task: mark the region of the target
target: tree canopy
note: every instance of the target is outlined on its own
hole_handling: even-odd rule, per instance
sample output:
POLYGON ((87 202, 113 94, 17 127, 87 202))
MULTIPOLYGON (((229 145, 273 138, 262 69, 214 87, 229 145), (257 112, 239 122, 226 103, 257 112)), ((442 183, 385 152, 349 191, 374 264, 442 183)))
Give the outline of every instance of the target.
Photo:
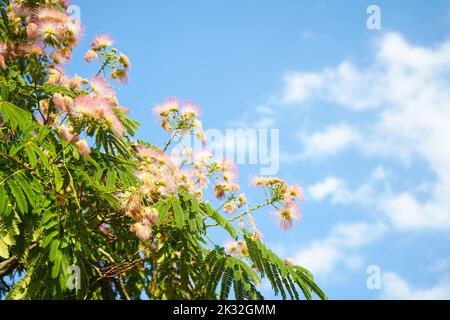
POLYGON ((289 229, 297 216, 302 196, 301 188, 274 177, 256 177, 254 184, 265 197, 260 205, 250 205, 238 185, 236 168, 230 161, 217 159, 207 152, 194 152, 187 147, 181 152, 172 152, 174 144, 182 137, 191 135, 203 142, 205 137, 199 117, 199 108, 192 103, 170 98, 155 108, 155 113, 168 136, 167 142, 161 147, 134 138, 139 125, 117 99, 113 84, 126 82, 131 64, 127 56, 115 49, 113 40, 108 35, 99 35, 93 40, 85 58, 86 62, 99 64, 98 73, 89 79, 65 73, 64 69, 80 39, 81 24, 67 13, 69 2, 64 0, 0 0, 1 17, 0 22, 0 296, 7 299, 206 299, 263 299, 260 289, 261 279, 268 279, 275 293, 285 299, 326 298, 308 270, 294 264, 291 259, 282 259, 264 244, 253 215, 258 210, 271 206, 278 214, 281 227, 289 229), (218 244, 213 238, 213 229, 221 229, 229 235, 230 243, 218 244))

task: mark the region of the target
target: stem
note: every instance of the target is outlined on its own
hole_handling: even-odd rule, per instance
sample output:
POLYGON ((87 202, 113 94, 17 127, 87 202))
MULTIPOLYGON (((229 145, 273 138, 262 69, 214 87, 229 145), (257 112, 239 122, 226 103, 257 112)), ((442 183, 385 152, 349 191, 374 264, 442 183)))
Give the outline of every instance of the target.
MULTIPOLYGON (((228 220, 230 222, 236 221, 237 220, 253 212, 262 208, 273 204, 273 202, 271 201, 266 201, 268 202, 259 205, 247 210, 240 214, 228 220)), ((220 225, 216 223, 217 224, 212 224, 206 225, 207 229, 209 227, 215 227, 220 225)))

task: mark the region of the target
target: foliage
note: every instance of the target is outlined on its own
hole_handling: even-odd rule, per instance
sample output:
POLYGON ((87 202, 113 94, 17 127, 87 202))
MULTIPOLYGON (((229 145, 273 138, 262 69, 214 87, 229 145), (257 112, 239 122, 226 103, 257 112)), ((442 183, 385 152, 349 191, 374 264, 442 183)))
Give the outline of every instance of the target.
POLYGON ((155 109, 163 127, 171 136, 161 149, 146 142, 132 140, 139 124, 127 116, 128 110, 119 104, 112 86, 106 78, 126 83, 130 60, 112 47, 113 41, 103 34, 94 40, 85 60, 100 63, 99 72, 90 81, 79 76, 68 77, 62 69, 79 40, 81 25, 66 13, 67 1, 31 0, 14 1, 0 0, 1 11, 0 38, 0 294, 9 299, 140 299, 144 294, 151 299, 229 299, 233 292, 236 299, 262 299, 259 289, 262 277, 268 279, 275 292, 285 299, 313 298, 313 294, 326 299, 307 270, 280 258, 264 245, 250 213, 267 206, 277 207, 282 227, 289 228, 296 217, 301 190, 277 178, 257 178, 254 183, 265 190, 266 202, 257 206, 248 206, 245 194, 238 194, 235 167, 227 161, 214 160, 208 153, 193 158, 192 150, 185 148, 181 156, 169 152, 176 141, 187 135, 194 135, 203 142, 205 138, 196 105, 170 99, 155 109), (216 244, 210 234, 214 228, 224 230, 235 240, 224 247, 216 244), (216 210, 204 194, 208 189, 210 184, 220 206, 216 210), (74 266, 81 272, 74 279, 74 266), (227 219, 220 211, 233 215, 227 219), (81 286, 73 286, 79 278, 81 286))

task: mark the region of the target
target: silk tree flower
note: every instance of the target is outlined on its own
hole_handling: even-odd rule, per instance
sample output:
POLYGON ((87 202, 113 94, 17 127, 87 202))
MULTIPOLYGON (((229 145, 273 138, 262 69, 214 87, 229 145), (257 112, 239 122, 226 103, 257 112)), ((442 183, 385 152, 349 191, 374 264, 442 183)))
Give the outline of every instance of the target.
POLYGON ((83 88, 84 84, 88 82, 87 80, 78 75, 76 75, 67 81, 67 84, 66 84, 69 89, 75 89, 80 90, 83 88))
POLYGON ((5 56, 7 51, 5 50, 7 49, 5 44, 0 40, 0 68, 5 69, 6 66, 5 61, 5 56))
POLYGON ((75 144, 79 152, 85 157, 86 157, 91 154, 89 153, 91 152, 90 148, 85 140, 80 140, 75 143, 77 144, 75 144))
POLYGON ((237 255, 239 254, 239 250, 237 242, 233 241, 226 241, 224 245, 226 252, 231 255, 237 255))
POLYGON ((102 97, 111 97, 115 96, 115 93, 113 89, 103 76, 95 76, 91 81, 91 87, 94 93, 97 94, 102 97))
POLYGON ((294 265, 295 263, 293 259, 288 257, 284 259, 283 258, 283 262, 287 265, 294 265))
POLYGON ((236 212, 236 207, 234 203, 233 202, 229 202, 224 205, 224 211, 229 214, 232 214, 236 212))
POLYGON ((178 99, 176 98, 169 98, 161 104, 157 105, 153 110, 155 114, 159 117, 166 117, 173 113, 175 113, 179 111, 180 104, 178 99))
POLYGON ((37 19, 47 21, 52 21, 58 23, 65 23, 67 20, 68 15, 63 11, 55 8, 53 7, 46 7, 39 9, 36 13, 37 19))
POLYGON ((195 103, 191 102, 185 102, 181 111, 181 117, 186 120, 191 120, 201 115, 201 110, 195 103))
POLYGON ((246 195, 242 193, 242 194, 239 195, 237 201, 238 199, 238 207, 240 208, 244 206, 247 202, 247 200, 246 195))
POLYGON ((136 223, 131 226, 130 231, 136 234, 137 237, 141 240, 146 241, 144 240, 149 240, 151 237, 151 229, 147 226, 146 226, 141 223, 136 223))
POLYGON ((63 96, 63 95, 59 93, 55 93, 52 99, 55 106, 59 111, 68 112, 72 108, 74 101, 73 103, 73 99, 67 96, 63 96))
POLYGON ((294 205, 289 205, 291 206, 285 206, 278 211, 277 213, 280 225, 282 229, 286 230, 290 230, 293 226, 294 221, 300 219, 300 210, 298 206, 294 205))
POLYGON ((109 35, 102 34, 104 35, 97 35, 91 43, 91 46, 94 51, 98 51, 105 48, 110 47, 115 43, 109 35))
POLYGON ((27 36, 29 40, 33 40, 37 37, 38 33, 38 25, 37 25, 34 23, 29 23, 26 28, 26 30, 27 36))
POLYGON ((74 141, 76 139, 76 135, 74 134, 73 133, 73 129, 71 126, 61 125, 60 125, 57 130, 60 135, 65 141, 70 143, 74 141))
POLYGON ((60 30, 60 25, 57 23, 53 21, 42 21, 39 25, 37 31, 38 35, 44 40, 50 40, 55 41, 58 34, 60 30))
POLYGON ((127 83, 128 81, 129 80, 127 71, 124 69, 115 69, 115 70, 111 72, 110 77, 113 79, 117 80, 123 84, 127 83))
POLYGON ((131 63, 129 59, 125 54, 121 53, 119 56, 119 63, 126 69, 130 68, 131 67, 131 63))
POLYGON ((87 62, 97 61, 101 59, 100 58, 97 53, 93 50, 88 50, 85 55, 84 58, 87 62))

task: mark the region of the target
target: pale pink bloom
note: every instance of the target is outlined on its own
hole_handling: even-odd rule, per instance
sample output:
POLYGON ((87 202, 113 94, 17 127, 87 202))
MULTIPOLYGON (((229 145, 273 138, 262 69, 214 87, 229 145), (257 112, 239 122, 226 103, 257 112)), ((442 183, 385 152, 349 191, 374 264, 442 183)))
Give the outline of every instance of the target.
POLYGON ((224 245, 225 251, 229 254, 234 255, 238 255, 239 253, 239 247, 237 242, 233 241, 226 241, 224 245))
POLYGON ((27 25, 26 30, 28 38, 31 40, 35 38, 37 38, 36 37, 38 33, 38 27, 35 23, 31 23, 27 25))
POLYGON ((76 146, 80 153, 85 157, 89 155, 91 151, 90 148, 85 140, 80 140, 76 142, 76 146))
POLYGON ((94 93, 95 93, 102 97, 109 96, 115 96, 115 93, 113 89, 103 76, 95 76, 91 81, 91 87, 94 93))
POLYGON ((150 228, 140 223, 136 223, 131 226, 130 231, 136 234, 137 237, 141 240, 146 241, 144 240, 149 240, 151 237, 151 232, 150 228))
POLYGON ((82 89, 84 84, 87 81, 78 75, 76 75, 70 79, 69 80, 67 83, 67 85, 69 88, 81 90, 82 89))
POLYGON ((43 45, 35 43, 30 46, 29 45, 28 52, 32 55, 40 55, 44 54, 44 50, 45 50, 43 45))
POLYGON ((36 14, 39 20, 49 20, 58 23, 65 23, 68 16, 67 13, 64 12, 53 7, 45 7, 40 9, 39 9, 36 14))
POLYGON ((293 185, 289 187, 288 186, 287 191, 288 195, 294 198, 297 198, 300 199, 303 203, 304 199, 304 194, 303 190, 300 186, 296 185, 293 185))
POLYGON ((192 119, 198 117, 200 114, 201 116, 201 110, 197 105, 192 102, 185 102, 183 106, 183 108, 181 112, 182 117, 186 118, 187 119, 192 119))
POLYGON ((247 203, 247 199, 246 195, 242 193, 238 197, 238 207, 240 208, 246 204, 247 203))
POLYGON ((142 224, 146 226, 151 226, 156 224, 158 217, 158 211, 156 208, 152 208, 146 207, 144 210, 144 212, 142 218, 142 224))
POLYGON ((70 37, 70 44, 72 45, 76 45, 80 39, 80 37, 82 30, 82 26, 80 22, 76 20, 70 18, 70 16, 67 17, 70 19, 72 19, 66 24, 67 32, 69 33, 70 37))
POLYGON ((122 65, 125 68, 129 68, 131 67, 131 63, 129 59, 125 54, 121 53, 119 56, 119 61, 122 65))
POLYGON ((252 185, 257 186, 267 186, 268 184, 268 179, 264 177, 253 177, 251 180, 252 185))
POLYGON ((56 108, 62 111, 67 112, 72 108, 73 104, 73 99, 67 96, 61 96, 63 95, 59 93, 55 93, 53 97, 53 102, 56 108))
POLYGON ((60 66, 58 69, 54 68, 51 69, 50 72, 47 82, 47 84, 52 85, 64 85, 68 80, 64 73, 63 69, 60 66))
POLYGON ((263 236, 261 232, 259 232, 261 231, 255 228, 253 231, 252 238, 255 240, 262 240, 263 236))
POLYGON ((4 69, 6 67, 5 62, 6 49, 6 45, 1 41, 0 42, 0 68, 4 69))
POLYGON ((234 203, 233 202, 229 202, 224 205, 224 211, 229 214, 232 214, 236 212, 236 207, 234 203))
POLYGON ((56 23, 53 21, 44 21, 39 24, 37 31, 38 35, 45 40, 48 39, 55 39, 54 37, 58 34, 60 30, 60 26, 56 23))
POLYGON ((292 258, 286 258, 282 261, 287 265, 294 265, 295 262, 294 261, 292 258))
POLYGON ((123 84, 127 83, 128 81, 129 80, 127 71, 123 69, 115 69, 110 75, 112 79, 113 79, 117 80, 123 84))
POLYGON ((236 166, 232 161, 225 159, 221 162, 220 167, 221 168, 224 180, 228 182, 232 181, 236 181, 238 178, 238 170, 236 166))
POLYGON ((61 125, 58 128, 58 132, 62 138, 66 141, 70 143, 76 138, 76 135, 73 134, 73 129, 71 126, 61 125))
POLYGON ((97 53, 93 50, 88 50, 85 55, 84 58, 87 62, 91 62, 96 60, 100 60, 100 58, 97 53))
POLYGON ((93 116, 93 114, 95 110, 95 105, 94 105, 92 97, 85 95, 81 96, 79 96, 75 98, 74 102, 73 113, 74 116, 93 116))
POLYGON ((180 111, 179 110, 179 100, 176 98, 170 98, 163 102, 163 103, 156 106, 153 110, 155 114, 161 117, 166 117, 172 113, 180 111))
POLYGON ((116 115, 111 112, 106 112, 104 116, 104 120, 111 130, 119 136, 123 136, 125 134, 125 130, 123 125, 116 115))
POLYGON ((194 193, 194 195, 197 200, 201 200, 203 196, 203 193, 201 189, 196 189, 194 193))
POLYGON ((92 48, 96 51, 112 46, 114 43, 114 42, 109 35, 97 35, 93 41, 91 43, 92 48))
POLYGON ((291 229, 295 220, 299 220, 300 216, 300 214, 298 206, 292 205, 294 206, 285 206, 282 208, 277 212, 280 225, 282 229, 287 230, 291 229))

